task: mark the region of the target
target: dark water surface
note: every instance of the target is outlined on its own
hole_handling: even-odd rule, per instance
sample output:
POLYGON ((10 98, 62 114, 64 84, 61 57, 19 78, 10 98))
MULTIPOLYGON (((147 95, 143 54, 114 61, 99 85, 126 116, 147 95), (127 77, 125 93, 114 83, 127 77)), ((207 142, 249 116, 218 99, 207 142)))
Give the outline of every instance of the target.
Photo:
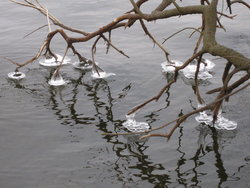
MULTIPOLYGON (((138 142, 136 136, 103 136, 102 133, 126 131, 122 124, 125 120, 125 114, 132 107, 154 95, 167 81, 165 75, 161 73, 160 63, 164 61, 164 55, 157 47, 153 48, 151 41, 144 34, 139 26, 135 25, 132 29, 120 29, 113 32, 113 42, 131 57, 129 60, 112 50, 105 56, 105 46, 102 42, 98 45, 96 59, 107 72, 113 72, 117 75, 103 80, 92 80, 90 72, 75 71, 71 66, 67 66, 62 69, 63 77, 70 82, 65 86, 56 88, 47 84, 52 72, 40 66, 37 62, 21 69, 26 74, 27 78, 19 83, 7 79, 7 74, 15 69, 13 65, 1 59, 0 66, 0 188, 49 188, 108 187, 112 188, 123 187, 233 187, 250 188, 250 149, 249 145, 250 137, 250 112, 249 88, 233 97, 224 107, 224 116, 238 123, 238 129, 231 131, 220 131, 200 125, 191 117, 177 130, 168 142, 161 138, 151 138, 145 142, 138 142)), ((24 39, 23 36, 46 23, 46 18, 34 10, 16 5, 2 0, 0 4, 0 55, 11 58, 16 61, 22 62, 33 56, 38 50, 46 36, 47 28, 43 29, 24 39)), ((81 28, 87 31, 93 31, 130 9, 129 1, 121 0, 106 1, 102 0, 80 1, 80 0, 40 1, 56 16, 63 22, 73 27, 81 28)), ((147 121, 151 127, 155 127, 174 119, 181 113, 186 113, 190 111, 196 106, 195 98, 191 87, 179 80, 169 93, 164 95, 159 102, 150 104, 137 114, 137 121, 147 121)), ((243 14, 233 20, 223 19, 224 25, 228 24, 227 33, 220 31, 218 41, 237 50, 249 57, 250 35, 249 37, 250 14, 248 10, 241 6, 236 6, 234 10, 235 14, 243 14)), ((195 27, 199 26, 200 17, 193 17, 189 16, 182 19, 163 20, 148 24, 150 30, 161 40, 179 29, 189 26, 195 27)), ((191 55, 196 37, 189 39, 189 32, 184 32, 178 36, 168 41, 167 46, 173 55, 173 59, 183 60, 191 55)), ((215 77, 211 80, 212 84, 201 88, 202 92, 220 86, 221 82, 219 76, 225 63, 223 60, 215 60, 216 66, 215 77)), ((58 53, 63 53, 65 44, 58 35, 53 42, 53 49, 58 53)), ((93 41, 76 45, 86 57, 91 57, 90 49, 93 41)), ((157 5, 158 1, 152 1, 145 11, 157 5)), ((76 57, 69 53, 70 58, 75 61, 76 57)), ((207 101, 211 100, 213 96, 206 96, 207 101)))

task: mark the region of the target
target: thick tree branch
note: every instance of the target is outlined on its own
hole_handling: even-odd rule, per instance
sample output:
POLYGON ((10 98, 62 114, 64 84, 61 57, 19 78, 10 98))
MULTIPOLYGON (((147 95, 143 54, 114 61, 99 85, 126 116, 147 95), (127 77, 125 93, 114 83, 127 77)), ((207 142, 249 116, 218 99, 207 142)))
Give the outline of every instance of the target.
MULTIPOLYGON (((240 89, 235 89, 250 79, 250 59, 237 51, 222 45, 216 41, 216 27, 218 23, 221 28, 224 28, 218 19, 219 15, 230 17, 217 11, 218 0, 202 0, 197 5, 187 6, 181 6, 181 1, 177 4, 175 0, 164 0, 149 14, 142 13, 140 7, 149 0, 130 1, 133 6, 133 9, 125 14, 118 17, 102 27, 92 32, 88 32, 67 26, 62 23, 48 11, 48 9, 42 6, 38 0, 25 0, 22 2, 15 0, 10 0, 11 2, 38 10, 38 11, 48 18, 48 26, 50 25, 49 20, 51 20, 59 28, 49 32, 46 39, 35 56, 29 60, 23 63, 17 63, 7 58, 4 59, 14 64, 19 68, 24 66, 36 60, 45 50, 45 55, 53 56, 57 58, 50 48, 52 40, 56 34, 60 34, 67 44, 67 46, 63 58, 64 59, 70 47, 75 55, 76 54, 80 61, 88 63, 91 61, 81 55, 73 45, 76 43, 85 42, 94 39, 94 42, 92 46, 92 64, 97 73, 99 74, 98 70, 102 70, 95 63, 95 58, 96 46, 101 37, 107 44, 107 52, 110 46, 123 55, 128 57, 124 52, 120 50, 111 43, 111 32, 116 29, 123 27, 130 27, 137 21, 139 21, 144 32, 152 39, 153 43, 159 46, 164 52, 168 61, 169 52, 159 43, 156 40, 148 30, 144 22, 145 21, 151 21, 173 17, 195 14, 199 14, 202 15, 202 26, 198 29, 193 29, 199 32, 199 37, 194 48, 194 54, 189 58, 180 66, 176 67, 173 80, 165 84, 165 85, 155 96, 131 109, 127 114, 131 114, 137 111, 153 101, 158 101, 163 94, 176 82, 179 71, 183 69, 191 63, 194 59, 198 59, 197 68, 195 74, 195 93, 198 99, 199 103, 205 103, 199 91, 198 82, 198 76, 202 55, 206 53, 226 59, 228 63, 225 68, 222 78, 223 86, 208 92, 209 93, 219 92, 217 96, 213 102, 201 108, 195 110, 161 126, 149 130, 144 132, 145 133, 161 129, 171 124, 175 124, 168 133, 164 134, 160 133, 147 135, 141 138, 153 136, 158 136, 165 137, 169 139, 179 125, 184 122, 187 118, 196 113, 206 110, 210 110, 214 112, 214 121, 224 100, 227 100, 230 96, 250 85, 248 83, 240 89), (238 71, 247 71, 247 73, 239 79, 229 86, 229 82, 231 79, 238 71), (72 32, 80 34, 80 37, 71 37, 72 32), (107 31, 109 35, 107 39, 105 35, 107 31), (230 72, 232 65, 234 66, 234 70, 230 72), (170 5, 175 8, 170 9, 170 5), (69 34, 64 31, 70 31, 69 34)), ((239 0, 231 1, 227 0, 229 9, 233 3, 240 3, 249 8, 250 7, 246 2, 239 0)), ((58 74, 63 60, 62 60, 60 65, 56 70, 55 74, 58 74)), ((182 30, 175 33, 176 34, 182 31, 182 30)))

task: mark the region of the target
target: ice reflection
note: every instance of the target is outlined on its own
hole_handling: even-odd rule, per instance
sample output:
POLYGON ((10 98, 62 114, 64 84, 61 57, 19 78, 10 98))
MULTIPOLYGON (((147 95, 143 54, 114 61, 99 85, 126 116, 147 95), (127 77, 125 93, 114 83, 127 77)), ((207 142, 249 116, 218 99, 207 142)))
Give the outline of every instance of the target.
MULTIPOLYGON (((61 55, 57 54, 55 54, 57 58, 56 60, 54 57, 48 57, 50 58, 43 57, 45 58, 40 59, 39 64, 46 67, 54 67, 59 66, 63 58, 61 55)), ((69 64, 71 60, 70 58, 66 56, 63 61, 62 64, 63 65, 69 64)))
POLYGON ((221 153, 223 149, 227 144, 231 142, 231 141, 236 135, 237 131, 235 129, 234 131, 218 130, 213 127, 206 126, 205 124, 201 124, 195 128, 197 129, 195 130, 199 131, 198 146, 204 149, 205 147, 209 147, 210 142, 208 141, 207 143, 206 138, 209 134, 210 135, 215 139, 217 146, 217 152, 221 153))
POLYGON ((129 130, 129 131, 136 132, 142 132, 148 130, 150 127, 148 123, 144 122, 137 122, 135 119, 135 112, 134 114, 128 115, 126 115, 127 120, 123 123, 123 126, 129 130))
POLYGON ((134 154, 138 156, 139 156, 143 155, 143 151, 148 147, 143 145, 148 141, 149 138, 143 139, 139 139, 144 135, 142 134, 137 134, 135 135, 124 135, 124 136, 127 140, 128 151, 132 154, 134 154))

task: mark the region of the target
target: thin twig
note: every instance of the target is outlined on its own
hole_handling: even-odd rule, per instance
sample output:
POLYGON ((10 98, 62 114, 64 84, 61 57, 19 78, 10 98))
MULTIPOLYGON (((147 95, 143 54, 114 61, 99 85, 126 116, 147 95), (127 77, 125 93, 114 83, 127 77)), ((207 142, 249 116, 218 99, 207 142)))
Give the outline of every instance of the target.
POLYGON ((197 99, 199 103, 199 104, 203 104, 204 102, 204 101, 200 94, 198 80, 198 76, 201 62, 203 54, 201 54, 198 59, 196 70, 195 75, 195 93, 197 97, 197 99))
POLYGON ((47 15, 46 13, 47 20, 49 31, 50 32, 51 32, 51 28, 49 18, 49 14, 48 9, 46 9, 47 11, 47 15))
MULTIPOLYGON (((136 3, 136 5, 139 9, 140 7, 143 3, 144 3, 148 1, 149 0, 138 0, 136 3)), ((134 7, 133 9, 125 13, 130 13, 135 11, 134 7)))
POLYGON ((67 54, 69 48, 67 45, 67 48, 66 48, 63 56, 61 61, 60 62, 59 66, 57 68, 54 73, 56 78, 59 74, 60 69, 62 66, 64 60, 67 54))
POLYGON ((200 33, 201 35, 201 32, 199 31, 200 30, 192 27, 187 27, 185 28, 184 28, 174 33, 165 39, 164 40, 162 43, 163 44, 164 43, 171 38, 177 34, 185 30, 190 29, 194 30, 195 31, 200 33))
POLYGON ((157 41, 156 40, 151 34, 148 30, 142 19, 139 19, 140 22, 143 29, 145 33, 145 34, 149 36, 149 38, 151 38, 154 43, 164 52, 167 60, 169 61, 169 58, 168 57, 170 53, 157 41))
MULTIPOLYGON (((250 82, 241 88, 232 93, 226 95, 203 107, 193 111, 187 114, 181 116, 177 119, 176 120, 177 123, 175 125, 170 131, 170 132, 165 134, 161 134, 161 137, 165 137, 169 139, 170 139, 172 135, 178 126, 185 120, 192 115, 212 108, 214 104, 215 104, 223 100, 228 97, 233 95, 246 88, 250 85, 250 82)), ((157 134, 150 134, 140 137, 140 139, 143 139, 159 135, 157 134)), ((156 130, 161 129, 169 125, 170 124, 165 124, 165 125, 158 127, 156 128, 158 129, 151 129, 152 131, 156 130)), ((148 130, 147 132, 152 132, 148 130)), ((140 132, 143 133, 145 132, 140 132)))
POLYGON ((244 5, 248 8, 250 9, 250 5, 244 1, 240 0, 234 0, 230 2, 232 3, 230 4, 239 3, 240 3, 244 5))
POLYGON ((199 51, 199 52, 195 54, 186 61, 182 66, 176 67, 176 70, 174 74, 175 74, 174 76, 174 80, 173 80, 165 85, 160 91, 157 95, 151 98, 145 102, 141 104, 136 106, 127 112, 127 115, 129 115, 137 111, 143 107, 147 104, 155 100, 156 101, 160 100, 159 99, 166 90, 169 89, 169 88, 172 84, 176 82, 177 78, 178 72, 184 68, 191 62, 196 58, 200 56, 202 53, 203 55, 203 51, 199 51))
POLYGON ((24 36, 23 38, 25 38, 39 30, 49 25, 46 25, 48 24, 41 26, 29 33, 24 36))
POLYGON ((92 51, 92 64, 93 62, 92 69, 95 70, 97 72, 98 76, 100 76, 100 72, 99 74, 100 69, 102 72, 103 70, 96 65, 95 59, 94 55, 96 51, 96 46, 98 42, 102 37, 101 35, 98 37, 97 38, 92 46, 91 53, 92 51))
MULTIPOLYGON (((145 131, 140 132, 136 132, 118 133, 102 133, 102 135, 108 135, 112 136, 121 135, 127 135, 142 134, 147 133, 158 130, 162 129, 166 127, 175 122, 181 121, 180 120, 185 118, 186 119, 192 115, 206 110, 211 110, 214 104, 222 100, 223 100, 228 97, 234 95, 239 92, 246 88, 250 85, 250 82, 246 84, 246 85, 239 89, 220 98, 221 99, 216 99, 216 100, 207 105, 192 111, 177 118, 169 122, 157 127, 153 128, 150 129, 145 131)), ((142 139, 150 137, 156 135, 160 135, 158 134, 150 134, 146 135, 139 138, 142 139)), ((170 138, 171 135, 167 134, 159 134, 162 135, 164 137, 170 138)), ((171 133, 175 132, 173 131, 178 127, 174 126, 176 127, 172 128, 171 133)))
MULTIPOLYGON (((108 44, 108 47, 111 46, 112 47, 118 52, 128 58, 131 58, 121 50, 120 50, 115 46, 112 44, 111 39, 111 35, 110 35, 108 40, 102 33, 101 36, 108 44)), ((107 52, 106 52, 107 54, 108 50, 107 48, 107 52)))

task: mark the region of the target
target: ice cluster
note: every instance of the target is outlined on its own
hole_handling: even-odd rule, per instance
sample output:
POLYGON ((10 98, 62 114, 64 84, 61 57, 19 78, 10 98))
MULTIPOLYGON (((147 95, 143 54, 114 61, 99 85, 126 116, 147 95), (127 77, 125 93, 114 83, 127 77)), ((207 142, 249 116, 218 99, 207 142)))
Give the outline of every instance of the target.
MULTIPOLYGON (((39 60, 39 64, 45 67, 52 68, 57 68, 57 69, 53 74, 51 78, 48 82, 49 85, 56 86, 61 86, 67 84, 68 81, 65 81, 61 75, 59 73, 59 66, 62 65, 72 64, 75 69, 86 70, 92 70, 91 78, 96 79, 101 79, 106 78, 110 76, 117 75, 114 73, 106 73, 103 69, 99 67, 97 62, 93 63, 93 61, 89 59, 83 57, 82 61, 77 61, 73 63, 71 63, 71 59, 70 58, 66 56, 64 57, 58 54, 55 54, 56 58, 52 56, 48 57, 44 57, 39 60)), ((20 80, 26 77, 24 73, 17 71, 13 72, 10 72, 8 75, 9 78, 15 80, 20 80)))
POLYGON ((92 71, 92 75, 91 76, 96 79, 106 78, 110 76, 117 75, 114 73, 107 73, 101 69, 99 71, 98 69, 98 73, 93 67, 92 71))
POLYGON ((171 60, 171 63, 170 61, 166 61, 162 63, 161 62, 161 66, 163 70, 163 72, 172 73, 174 73, 176 69, 176 67, 180 66, 184 63, 183 62, 176 60, 171 60))
POLYGON ((130 114, 132 115, 126 115, 127 120, 123 123, 123 126, 129 130, 129 131, 134 132, 142 132, 148 130, 150 127, 148 123, 144 122, 137 122, 135 119, 135 114, 130 114))
MULTIPOLYGON (((198 79, 201 80, 205 80, 210 79, 213 77, 211 73, 210 73, 214 67, 215 65, 213 62, 207 59, 203 59, 204 62, 200 63, 200 65, 198 75, 198 79)), ((197 61, 195 60, 192 62, 187 66, 184 69, 180 70, 180 74, 181 72, 185 78, 189 79, 193 79, 195 78, 195 74, 197 67, 197 61)), ((166 61, 161 64, 163 71, 163 72, 172 73, 176 70, 176 67, 180 66, 184 63, 183 62, 175 60, 171 60, 171 61, 172 62, 166 61)))
MULTIPOLYGON (((57 56, 57 60, 53 57, 48 58, 44 58, 40 59, 39 64, 46 67, 55 67, 59 66, 63 58, 61 55, 57 54, 54 54, 57 56)), ((66 56, 63 61, 62 65, 64 65, 69 64, 71 59, 70 58, 66 56)))
MULTIPOLYGON (((213 118, 210 114, 209 116, 206 111, 204 111, 200 112, 198 116, 195 117, 196 121, 200 123, 203 123, 207 125, 213 126, 218 129, 231 130, 233 130, 237 128, 237 123, 233 121, 228 120, 228 119, 223 117, 221 111, 222 110, 220 110, 217 117, 217 119, 213 124, 213 118)), ((199 104, 198 107, 199 108, 203 107, 204 105, 199 104)))
MULTIPOLYGON (((77 61, 73 63, 73 67, 77 69, 84 70, 88 70, 93 68, 93 64, 91 60, 86 60, 86 62, 83 62, 77 61)), ((96 63, 95 61, 96 65, 98 65, 97 61, 96 63)))

